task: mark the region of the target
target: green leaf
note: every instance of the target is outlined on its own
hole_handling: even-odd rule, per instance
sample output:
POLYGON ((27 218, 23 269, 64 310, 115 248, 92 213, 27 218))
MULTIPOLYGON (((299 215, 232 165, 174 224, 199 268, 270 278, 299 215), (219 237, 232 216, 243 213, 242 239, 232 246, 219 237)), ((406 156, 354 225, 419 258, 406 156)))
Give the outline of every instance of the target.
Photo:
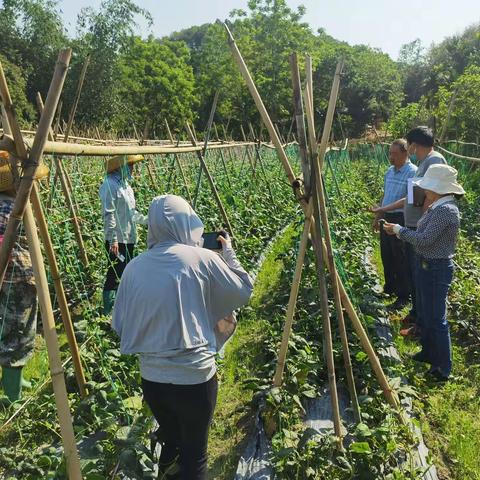
POLYGON ((372 453, 370 446, 367 442, 354 442, 350 445, 349 449, 352 453, 363 454, 368 455, 372 453))

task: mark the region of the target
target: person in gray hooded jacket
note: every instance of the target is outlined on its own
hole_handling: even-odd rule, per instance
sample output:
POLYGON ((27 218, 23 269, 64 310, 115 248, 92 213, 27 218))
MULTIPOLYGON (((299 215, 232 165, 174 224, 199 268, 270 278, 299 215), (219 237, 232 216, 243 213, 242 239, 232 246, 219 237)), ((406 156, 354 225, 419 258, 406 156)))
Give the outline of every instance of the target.
POLYGON ((221 255, 202 247, 203 223, 184 199, 173 195, 164 195, 153 199, 148 212, 148 250, 131 261, 126 268, 121 280, 113 313, 112 326, 120 337, 120 347, 122 354, 139 354, 144 397, 159 424, 157 435, 162 444, 161 470, 172 473, 174 478, 193 480, 206 478, 208 432, 216 402, 217 386, 215 354, 235 328, 234 310, 248 303, 253 289, 253 281, 236 258, 229 238, 218 237, 223 246, 221 255), (174 474, 176 465, 180 473, 174 474))

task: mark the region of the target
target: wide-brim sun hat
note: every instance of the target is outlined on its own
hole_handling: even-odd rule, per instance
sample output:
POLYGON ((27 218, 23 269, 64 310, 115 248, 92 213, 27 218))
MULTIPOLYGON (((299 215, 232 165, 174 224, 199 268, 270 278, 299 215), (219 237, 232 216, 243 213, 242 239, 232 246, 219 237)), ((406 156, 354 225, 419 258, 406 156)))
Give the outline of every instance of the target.
POLYGON ((106 167, 107 173, 111 173, 119 168, 124 165, 128 165, 136 163, 144 160, 143 155, 117 155, 110 158, 106 162, 106 167))
POLYGON ((441 195, 451 194, 464 195, 465 193, 464 189, 457 181, 457 175, 458 173, 456 169, 448 165, 442 164, 435 164, 430 166, 422 179, 412 182, 416 185, 425 190, 429 190, 441 195))
MULTIPOLYGON (((4 151, 0 151, 0 192, 11 191, 14 187, 14 181, 8 152, 4 151)), ((48 166, 41 162, 37 169, 35 175, 35 179, 39 180, 48 176, 49 170, 48 166)))

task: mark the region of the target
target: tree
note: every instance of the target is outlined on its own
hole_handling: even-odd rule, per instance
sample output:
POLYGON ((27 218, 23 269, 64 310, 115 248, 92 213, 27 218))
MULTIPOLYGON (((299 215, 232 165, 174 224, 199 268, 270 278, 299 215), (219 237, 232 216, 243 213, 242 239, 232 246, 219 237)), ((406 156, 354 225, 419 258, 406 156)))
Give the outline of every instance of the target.
POLYGON ((72 103, 81 66, 87 55, 90 55, 90 64, 84 84, 84 92, 78 110, 77 119, 81 124, 101 126, 108 129, 115 126, 117 113, 121 107, 122 100, 119 96, 119 57, 122 50, 127 47, 130 39, 133 34, 137 16, 141 16, 151 23, 151 17, 147 11, 139 7, 131 0, 103 0, 97 12, 90 7, 82 9, 78 19, 78 36, 74 46, 78 54, 75 68, 70 77, 69 87, 66 94, 67 104, 72 103))
POLYGON ((400 50, 398 63, 403 80, 405 97, 405 103, 418 102, 421 97, 426 93, 426 84, 428 72, 428 67, 425 55, 425 50, 419 38, 409 43, 403 45, 400 50))
POLYGON ((12 63, 21 67, 23 72, 22 77, 25 81, 25 92, 28 100, 34 105, 37 91, 41 92, 45 97, 48 90, 59 50, 67 44, 64 27, 58 12, 58 2, 54 0, 4 0, 3 6, 0 10, 0 37, 2 41, 2 53, 12 63))
POLYGON ((24 76, 24 72, 18 67, 14 65, 2 55, 0 53, 0 62, 2 65, 8 83, 9 89, 15 109, 16 114, 21 126, 25 128, 31 126, 35 118, 35 112, 32 105, 28 101, 25 94, 26 90, 26 80, 24 76))
POLYGON ((190 56, 186 45, 182 42, 174 42, 167 40, 158 41, 151 37, 145 41, 138 37, 133 37, 119 58, 119 94, 122 100, 115 126, 120 129, 128 128, 133 123, 142 129, 148 118, 151 128, 163 127, 163 123, 166 118, 173 128, 184 128, 185 121, 193 119, 192 107, 196 106, 196 98, 194 92, 194 80, 192 68, 189 64, 190 56))

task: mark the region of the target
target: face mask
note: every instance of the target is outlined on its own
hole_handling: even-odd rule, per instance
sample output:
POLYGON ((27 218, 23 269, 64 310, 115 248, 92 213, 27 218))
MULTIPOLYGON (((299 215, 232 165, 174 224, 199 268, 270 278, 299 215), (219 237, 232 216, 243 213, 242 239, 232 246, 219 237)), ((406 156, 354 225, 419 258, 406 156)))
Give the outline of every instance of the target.
POLYGON ((413 153, 411 154, 409 154, 409 158, 412 163, 416 163, 418 159, 416 153, 416 148, 415 148, 413 153))
POLYGON ((130 180, 132 179, 132 174, 128 165, 123 165, 121 169, 121 174, 123 179, 130 180))

